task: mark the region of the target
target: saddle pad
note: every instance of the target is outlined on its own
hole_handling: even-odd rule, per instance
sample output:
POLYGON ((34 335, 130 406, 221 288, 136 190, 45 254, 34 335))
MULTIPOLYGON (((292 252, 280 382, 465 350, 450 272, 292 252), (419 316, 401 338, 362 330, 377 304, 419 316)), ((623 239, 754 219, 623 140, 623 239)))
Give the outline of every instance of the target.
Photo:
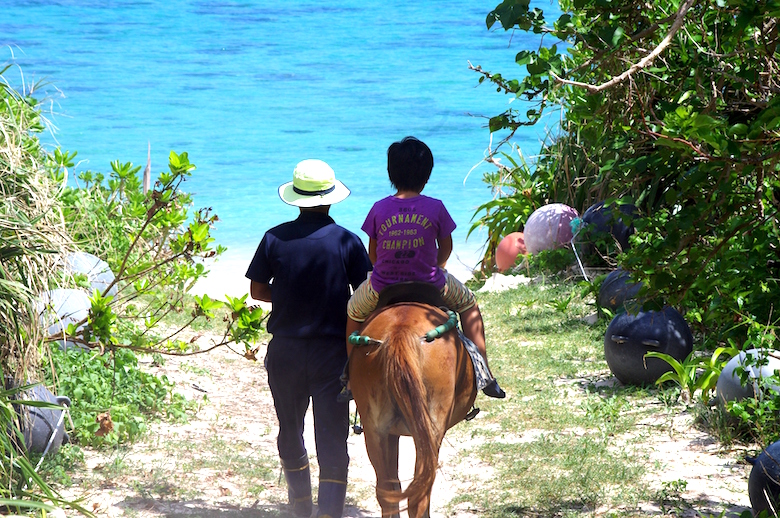
POLYGON ((470 356, 474 367, 475 375, 475 379, 477 390, 482 390, 485 386, 491 382, 493 378, 490 375, 485 360, 474 343, 464 335, 460 329, 458 329, 458 333, 470 356))
POLYGON ((432 284, 423 282, 399 282, 388 286, 381 291, 377 304, 376 309, 377 310, 393 304, 408 302, 418 302, 438 307, 445 306, 441 296, 441 290, 437 288, 432 284))

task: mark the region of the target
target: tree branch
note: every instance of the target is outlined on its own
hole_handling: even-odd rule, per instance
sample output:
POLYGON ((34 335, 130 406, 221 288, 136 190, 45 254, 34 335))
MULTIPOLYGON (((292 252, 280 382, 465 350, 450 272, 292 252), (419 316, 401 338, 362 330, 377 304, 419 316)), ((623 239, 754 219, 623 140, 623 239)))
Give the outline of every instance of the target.
POLYGON ((593 85, 586 83, 564 79, 556 75, 554 72, 550 71, 551 78, 560 83, 584 88, 593 94, 602 91, 626 80, 640 70, 645 68, 651 64, 669 45, 675 35, 682 26, 688 11, 697 0, 686 0, 680 7, 676 14, 669 32, 655 49, 637 63, 621 74, 599 85, 593 85))

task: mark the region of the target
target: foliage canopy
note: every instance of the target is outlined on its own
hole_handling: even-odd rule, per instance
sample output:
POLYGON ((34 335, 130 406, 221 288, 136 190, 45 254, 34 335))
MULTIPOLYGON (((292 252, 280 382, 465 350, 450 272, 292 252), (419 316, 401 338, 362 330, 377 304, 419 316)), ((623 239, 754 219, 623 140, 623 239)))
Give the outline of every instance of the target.
POLYGON ((144 431, 146 415, 166 413, 175 418, 185 418, 186 404, 171 391, 171 383, 139 371, 134 351, 193 355, 199 347, 180 338, 180 332, 194 322, 212 319, 221 309, 225 333, 213 341, 211 348, 231 343, 243 343, 247 359, 256 359, 250 345, 258 338, 264 319, 263 310, 246 307, 245 298, 227 298, 227 302, 186 295, 195 282, 207 273, 206 264, 225 249, 213 246, 211 230, 217 219, 208 208, 191 213, 192 198, 180 188, 195 168, 185 153, 169 153, 169 170, 161 173, 153 187, 142 185, 139 166, 113 161, 109 175, 87 171, 69 179, 75 153, 58 149, 50 153, 41 146, 37 134, 44 130, 43 117, 33 92, 37 85, 17 91, 4 80, 7 67, 0 69, 0 291, 0 371, 4 381, 0 391, 0 426, 9 431, 0 442, 0 479, 5 489, 0 494, 6 505, 17 509, 30 508, 52 509, 52 505, 66 504, 85 512, 77 503, 61 501, 29 463, 20 430, 36 425, 25 419, 24 407, 44 403, 24 401, 28 389, 45 374, 53 392, 71 396, 71 415, 78 428, 71 435, 81 443, 112 445, 132 439, 144 431), (109 265, 112 281, 98 290, 88 277, 67 265, 74 252, 92 254, 109 265), (52 294, 62 289, 74 290, 87 300, 81 321, 67 322, 74 307, 57 307, 52 294), (54 312, 60 330, 48 337, 44 317, 54 312), (168 316, 189 310, 187 321, 174 323, 168 316), (77 349, 56 351, 59 340, 77 349), (48 355, 47 367, 41 370, 38 357, 48 355))
MULTIPOLYGON (((546 111, 561 110, 560 130, 545 143, 533 168, 523 164, 499 165, 499 170, 487 180, 505 194, 481 209, 484 213, 474 225, 487 225, 491 230, 504 231, 514 222, 522 224, 532 210, 544 203, 563 202, 582 212, 596 201, 635 203, 640 213, 631 245, 619 258, 620 265, 646 284, 649 296, 684 310, 689 321, 709 332, 708 337, 718 342, 733 334, 745 334, 740 322, 756 320, 767 325, 777 318, 780 269, 778 214, 780 202, 780 2, 732 0, 662 0, 655 2, 596 0, 560 0, 561 15, 550 23, 528 0, 505 0, 487 15, 486 26, 533 32, 542 36, 540 48, 517 52, 516 61, 525 71, 523 79, 509 79, 474 66, 483 82, 492 82, 498 90, 530 103, 528 111, 511 109, 490 119, 490 132, 509 130, 510 136, 519 128, 537 123, 546 111)), ((490 233, 494 245, 501 238, 490 233)))

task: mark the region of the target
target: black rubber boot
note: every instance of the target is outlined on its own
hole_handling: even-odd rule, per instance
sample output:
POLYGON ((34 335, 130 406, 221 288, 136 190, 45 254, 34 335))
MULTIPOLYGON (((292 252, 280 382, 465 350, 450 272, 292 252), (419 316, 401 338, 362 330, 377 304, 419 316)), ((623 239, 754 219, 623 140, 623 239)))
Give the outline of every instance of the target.
POLYGON ((317 516, 320 518, 342 518, 345 501, 347 484, 347 469, 327 467, 320 467, 320 473, 318 495, 318 509, 317 516))
POLYGON ((504 390, 499 386, 497 380, 493 379, 489 384, 485 386, 482 390, 484 394, 490 397, 501 399, 505 398, 506 394, 504 390))
POLYGON ((281 459, 282 466, 288 487, 288 494, 289 502, 293 509, 293 513, 297 516, 303 518, 310 518, 313 509, 310 470, 307 454, 304 454, 300 459, 290 460, 281 459))

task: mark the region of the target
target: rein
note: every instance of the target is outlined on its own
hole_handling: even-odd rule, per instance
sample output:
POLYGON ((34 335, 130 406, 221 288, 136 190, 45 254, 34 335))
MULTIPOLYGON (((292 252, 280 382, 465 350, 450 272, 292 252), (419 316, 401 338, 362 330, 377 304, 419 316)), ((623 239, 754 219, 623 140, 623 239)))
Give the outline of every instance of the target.
MULTIPOLYGON (((453 329, 457 324, 458 317, 456 313, 450 310, 447 310, 448 318, 447 322, 426 333, 421 339, 427 342, 431 342, 453 329)), ((360 335, 358 331, 354 331, 348 338, 348 342, 354 346, 366 346, 381 345, 383 341, 374 339, 368 336, 360 335)))

